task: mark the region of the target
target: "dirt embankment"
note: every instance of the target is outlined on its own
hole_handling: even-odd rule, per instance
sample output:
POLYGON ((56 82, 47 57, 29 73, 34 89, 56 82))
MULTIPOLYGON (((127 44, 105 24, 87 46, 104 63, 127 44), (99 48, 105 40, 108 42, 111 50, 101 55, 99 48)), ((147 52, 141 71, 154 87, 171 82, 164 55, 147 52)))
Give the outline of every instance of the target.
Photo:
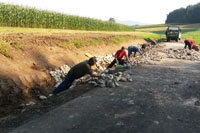
POLYGON ((42 35, 34 33, 30 34, 13 34, 8 34, 0 35, 2 39, 10 44, 9 51, 11 56, 10 58, 3 56, 5 55, 0 54, 0 63, 1 61, 0 69, 1 73, 0 78, 0 114, 3 115, 8 112, 14 107, 19 105, 19 103, 26 103, 30 100, 32 101, 36 100, 33 95, 41 94, 46 95, 51 92, 55 83, 49 74, 49 71, 58 67, 64 64, 73 65, 83 60, 87 59, 84 53, 89 53, 93 55, 104 55, 112 53, 119 49, 122 45, 126 47, 131 44, 137 45, 142 43, 145 41, 141 39, 135 39, 131 41, 118 44, 111 44, 103 43, 100 45, 92 45, 79 48, 73 47, 67 49, 63 47, 58 46, 58 44, 71 40, 77 39, 81 40, 90 38, 100 40, 108 40, 114 37, 121 36, 119 35, 93 34, 60 34, 42 35), (20 44, 21 48, 16 48, 11 45, 20 44))

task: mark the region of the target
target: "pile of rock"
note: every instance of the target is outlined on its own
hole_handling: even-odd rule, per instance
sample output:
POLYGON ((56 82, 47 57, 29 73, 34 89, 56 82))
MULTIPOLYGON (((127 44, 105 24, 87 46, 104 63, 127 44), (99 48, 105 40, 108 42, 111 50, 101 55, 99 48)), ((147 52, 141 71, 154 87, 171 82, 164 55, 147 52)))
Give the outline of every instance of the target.
POLYGON ((96 56, 97 61, 96 65, 99 71, 102 71, 106 69, 107 65, 111 63, 114 59, 114 55, 112 54, 105 56, 96 56))
POLYGON ((64 78, 70 69, 71 68, 67 65, 65 65, 61 66, 59 69, 55 69, 55 71, 50 71, 50 75, 55 79, 56 83, 55 87, 56 87, 62 82, 62 78, 64 78))
POLYGON ((113 70, 110 69, 105 71, 100 75, 103 75, 99 78, 93 78, 87 83, 94 85, 96 87, 118 87, 119 85, 118 81, 126 82, 130 82, 133 81, 131 76, 132 74, 131 72, 127 73, 128 72, 123 73, 121 72, 111 73, 109 72, 113 70))
POLYGON ((159 61, 167 57, 166 56, 166 55, 159 52, 155 52, 155 51, 150 50, 144 53, 142 58, 140 59, 135 58, 132 63, 135 64, 154 64, 154 61, 159 61))
POLYGON ((168 58, 172 58, 183 59, 195 61, 200 61, 200 53, 194 50, 182 49, 164 49, 163 52, 167 54, 168 58))

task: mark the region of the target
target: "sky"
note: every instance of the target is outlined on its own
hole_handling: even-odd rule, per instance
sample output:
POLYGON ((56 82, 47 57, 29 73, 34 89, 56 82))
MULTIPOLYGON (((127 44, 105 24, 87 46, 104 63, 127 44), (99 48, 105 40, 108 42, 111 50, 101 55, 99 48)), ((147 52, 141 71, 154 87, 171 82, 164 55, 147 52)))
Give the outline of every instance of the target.
POLYGON ((164 24, 167 17, 167 14, 172 11, 179 8, 184 7, 184 8, 190 5, 196 4, 200 2, 200 0, 0 0, 0 2, 11 4, 19 5, 36 8, 37 9, 45 10, 54 11, 71 15, 75 15, 84 17, 88 17, 98 19, 105 20, 109 20, 110 16, 116 20, 123 21, 132 20, 130 21, 135 21, 147 24, 164 24))

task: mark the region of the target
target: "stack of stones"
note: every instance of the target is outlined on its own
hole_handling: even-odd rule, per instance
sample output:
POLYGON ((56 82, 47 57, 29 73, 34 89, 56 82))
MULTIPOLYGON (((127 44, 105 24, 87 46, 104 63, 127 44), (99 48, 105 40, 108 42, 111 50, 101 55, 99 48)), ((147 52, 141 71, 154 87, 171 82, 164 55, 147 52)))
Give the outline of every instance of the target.
POLYGON ((62 82, 62 78, 64 78, 70 69, 71 68, 67 65, 65 65, 61 66, 59 69, 55 69, 55 71, 50 71, 50 75, 55 79, 56 83, 55 87, 56 87, 62 82))
POLYGON ((107 69, 109 70, 105 70, 102 74, 101 78, 95 78, 91 79, 88 83, 94 85, 96 87, 118 87, 119 85, 118 81, 126 82, 130 82, 133 81, 131 75, 133 75, 129 72, 130 73, 115 72, 117 73, 111 73, 109 72, 113 70, 111 69, 107 69))
POLYGON ((154 64, 154 61, 159 61, 167 57, 165 55, 158 52, 157 52, 150 50, 144 53, 142 58, 139 60, 137 58, 133 60, 133 62, 131 63, 136 64, 154 64))
POLYGON ((166 49, 162 51, 167 54, 168 58, 172 58, 183 59, 195 61, 200 61, 200 53, 194 50, 182 49, 166 49))
POLYGON ((112 54, 105 56, 96 56, 97 61, 96 65, 99 71, 102 71, 106 69, 106 65, 110 64, 114 59, 114 55, 112 54))

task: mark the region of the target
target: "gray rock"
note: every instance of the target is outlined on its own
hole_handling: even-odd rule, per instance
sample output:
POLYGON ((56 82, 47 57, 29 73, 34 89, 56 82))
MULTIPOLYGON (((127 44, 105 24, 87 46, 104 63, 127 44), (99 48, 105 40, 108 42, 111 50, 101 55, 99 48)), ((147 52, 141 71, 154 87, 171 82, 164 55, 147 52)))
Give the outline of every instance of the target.
POLYGON ((115 83, 111 80, 107 80, 106 82, 106 86, 109 87, 115 87, 115 83))
POLYGON ((121 77, 120 81, 127 82, 127 79, 125 77, 121 77))
POLYGON ((199 101, 195 101, 194 105, 199 106, 200 106, 200 101, 198 100, 199 101))
POLYGON ((111 80, 115 77, 111 74, 110 74, 106 77, 111 80))
POLYGON ((46 100, 48 98, 46 96, 40 95, 39 98, 41 100, 46 100))
POLYGON ((132 65, 129 63, 124 65, 125 69, 131 69, 132 65))
POLYGON ((102 88, 107 86, 104 84, 99 84, 98 86, 102 88))
POLYGON ((131 78, 126 79, 130 82, 134 81, 131 79, 133 78, 131 78))
POLYGON ((25 108, 26 105, 24 104, 20 104, 19 107, 20 108, 22 109, 25 108))
POLYGON ((27 106, 34 105, 36 103, 32 101, 29 102, 25 105, 27 106))
POLYGON ((115 86, 118 87, 119 87, 119 85, 117 81, 114 81, 115 86))
POLYGON ((118 76, 114 79, 116 79, 116 81, 120 81, 122 77, 120 76, 118 76))
POLYGON ((48 97, 54 96, 53 95, 53 94, 49 94, 48 97))
POLYGON ((106 81, 101 79, 100 78, 97 82, 98 86, 101 87, 105 87, 106 85, 106 81))
POLYGON ((99 84, 94 81, 89 81, 88 83, 93 85, 96 86, 99 84))

